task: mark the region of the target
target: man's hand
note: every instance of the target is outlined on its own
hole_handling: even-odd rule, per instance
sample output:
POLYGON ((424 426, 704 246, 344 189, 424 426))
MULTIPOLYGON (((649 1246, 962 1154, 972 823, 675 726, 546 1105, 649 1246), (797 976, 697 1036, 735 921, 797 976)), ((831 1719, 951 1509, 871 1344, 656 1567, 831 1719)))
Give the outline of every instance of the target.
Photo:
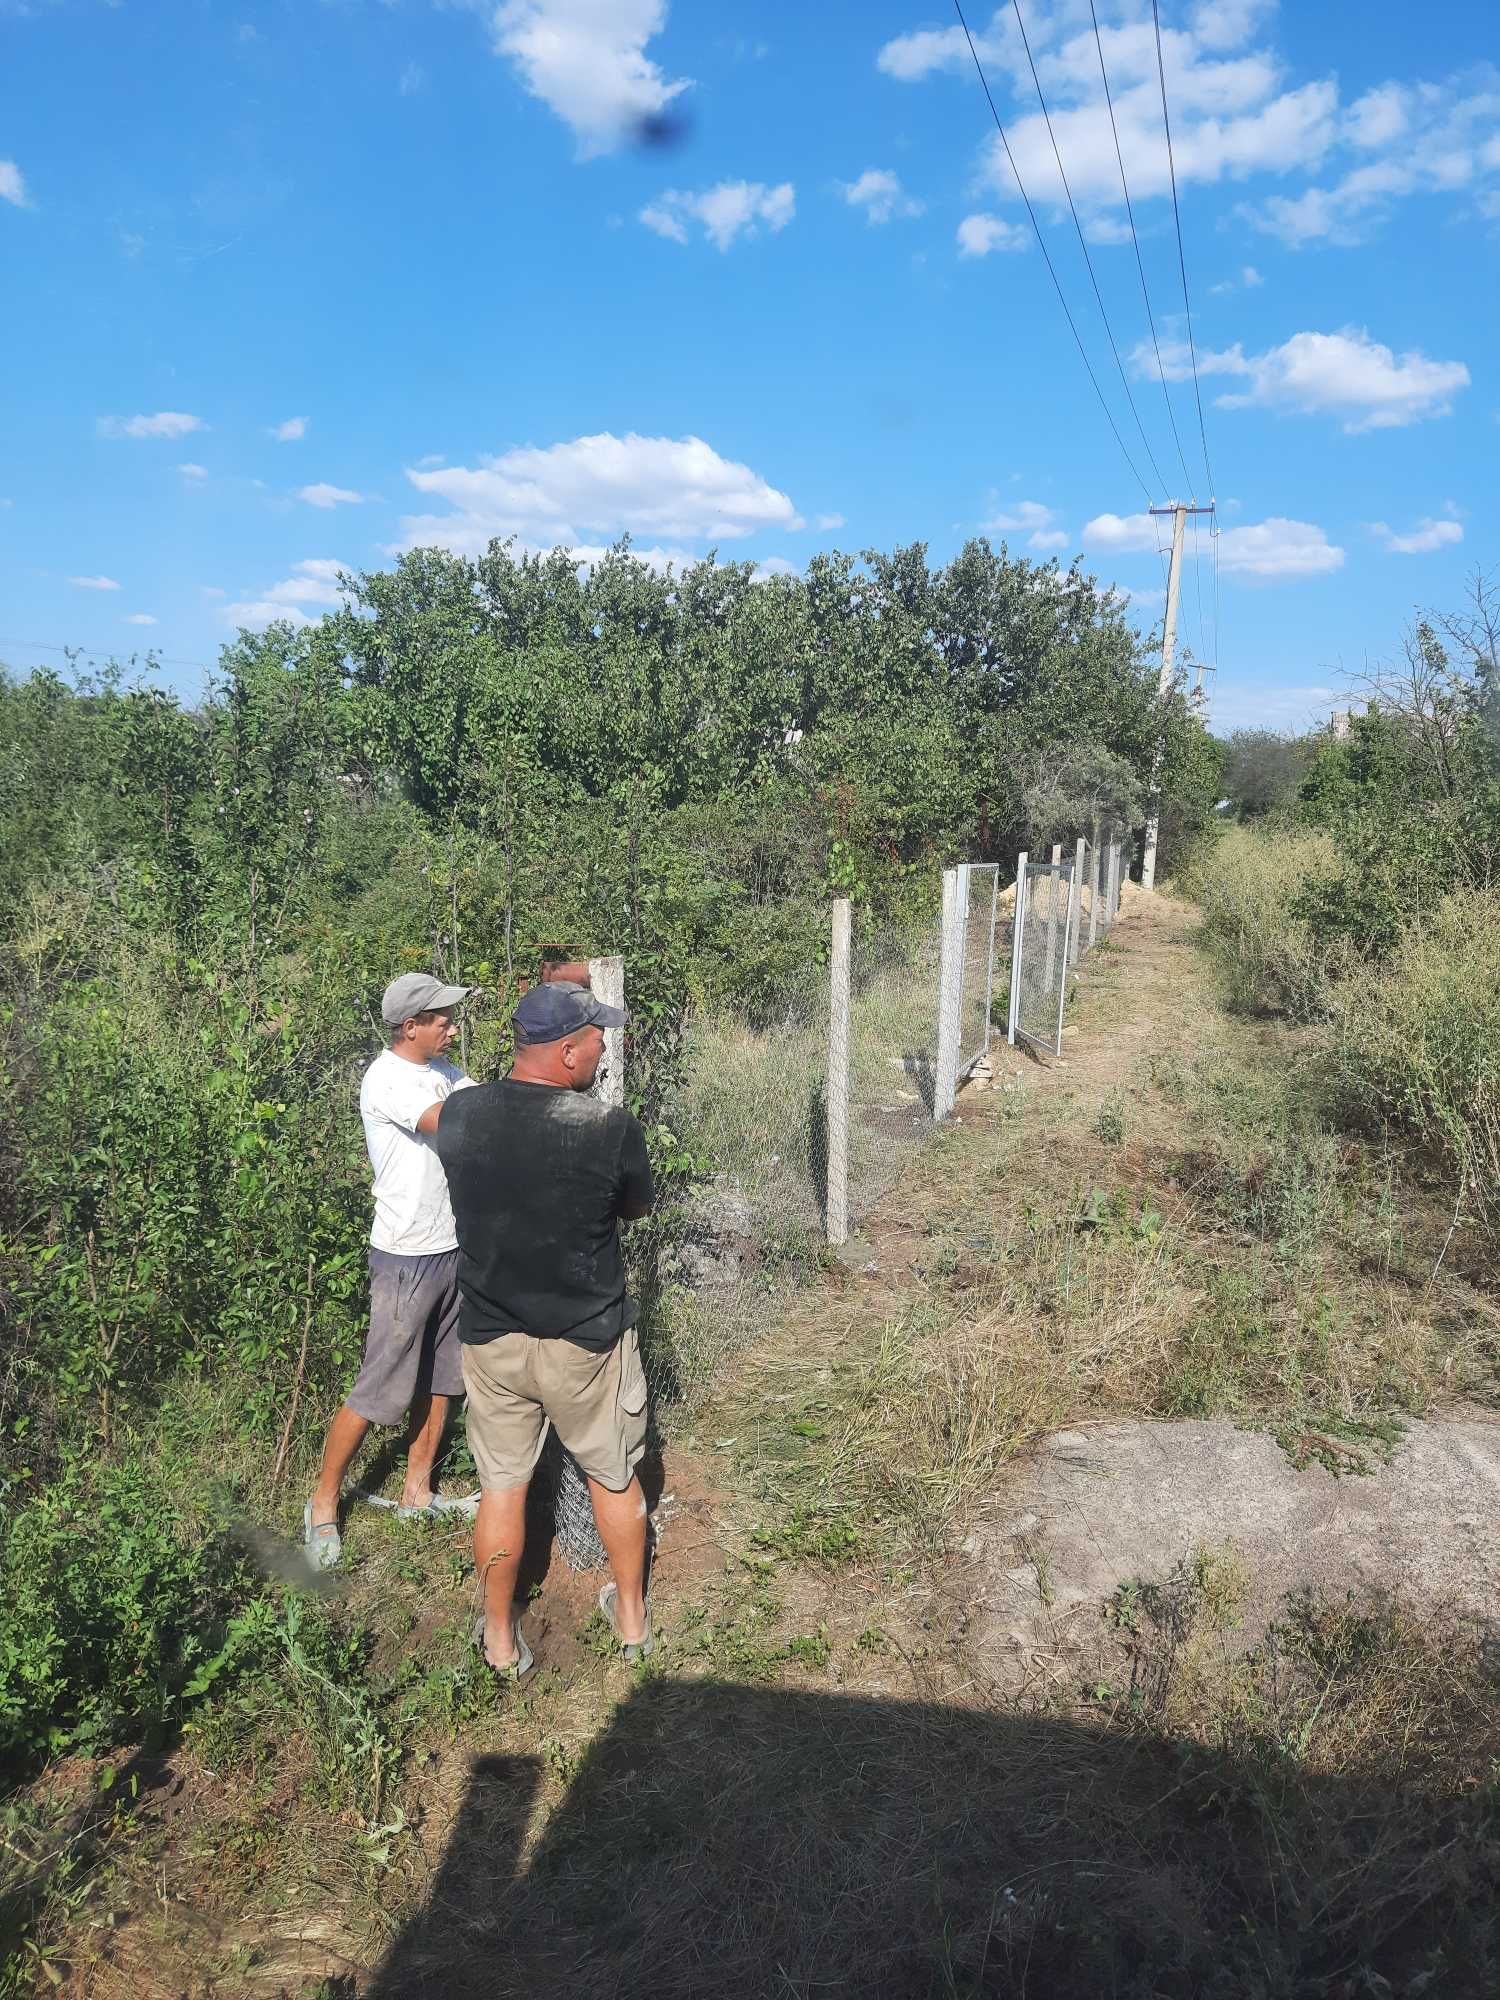
POLYGON ((421 1114, 416 1123, 416 1130, 419 1134, 431 1137, 436 1133, 444 1099, 432 1104, 421 1114))
POLYGON ((634 1204, 630 1205, 622 1204, 617 1210, 618 1219, 627 1222, 643 1219, 650 1213, 650 1206, 641 1204, 634 1204))

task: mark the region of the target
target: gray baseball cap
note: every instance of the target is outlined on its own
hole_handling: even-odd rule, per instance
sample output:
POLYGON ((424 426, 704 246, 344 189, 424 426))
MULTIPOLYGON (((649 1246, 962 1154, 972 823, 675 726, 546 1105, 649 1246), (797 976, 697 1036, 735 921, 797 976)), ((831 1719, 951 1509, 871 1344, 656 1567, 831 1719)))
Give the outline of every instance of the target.
POLYGON ((477 989, 444 983, 431 974, 414 972, 397 977, 384 991, 381 1004, 383 1020, 391 1027, 398 1027, 406 1020, 427 1011, 454 1007, 477 989))

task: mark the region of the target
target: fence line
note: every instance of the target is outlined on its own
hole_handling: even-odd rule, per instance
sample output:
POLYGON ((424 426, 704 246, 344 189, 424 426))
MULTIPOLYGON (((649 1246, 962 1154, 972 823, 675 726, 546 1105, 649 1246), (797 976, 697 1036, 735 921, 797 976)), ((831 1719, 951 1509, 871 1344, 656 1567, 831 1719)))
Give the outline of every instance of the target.
MULTIPOLYGON (((825 956, 789 971, 749 1007, 701 1011, 686 1022, 671 1084, 655 1112, 662 1169, 656 1211, 625 1232, 625 1254, 657 1400, 693 1400, 711 1381, 723 1356, 761 1329, 773 1300, 813 1274, 827 1245, 839 1250, 953 1108, 958 1090, 991 1049, 997 1028, 1010 1042, 1059 1051, 1069 974, 1078 957, 1107 934, 1118 907, 1122 850, 1112 829, 1098 844, 1081 837, 1066 860, 1060 842, 1047 860, 1020 855, 1009 908, 995 863, 964 864, 944 872, 940 905, 928 920, 859 928, 848 898, 831 904, 825 956)), ((554 1442, 540 1470, 543 1498, 551 1490, 557 1537, 566 1560, 582 1569, 602 1562, 582 1474, 554 1442)), ((609 1031, 597 1090, 611 1104, 629 1101, 624 1034, 609 1031)), ((616 957, 588 961, 594 991, 611 1005, 625 1004, 628 966, 616 957)))

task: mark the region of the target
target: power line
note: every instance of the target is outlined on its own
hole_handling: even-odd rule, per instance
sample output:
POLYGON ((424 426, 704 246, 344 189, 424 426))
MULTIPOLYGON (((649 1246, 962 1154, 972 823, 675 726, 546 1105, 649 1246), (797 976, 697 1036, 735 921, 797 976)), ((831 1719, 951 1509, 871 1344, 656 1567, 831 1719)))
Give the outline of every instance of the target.
POLYGON ((1210 499, 1214 496, 1215 488, 1208 451, 1189 300, 1175 164, 1167 102, 1158 0, 1152 0, 1157 61, 1180 270, 1195 398, 1210 499))
POLYGON ((1216 677, 1219 669, 1220 618, 1220 544, 1221 532, 1216 513, 1210 529, 1213 563, 1214 614, 1213 619, 1213 671, 1216 677))
POLYGON ((1136 262, 1164 400, 1174 442, 1189 494, 1195 483, 1188 469, 1164 370, 1144 266, 1113 105, 1094 0, 1089 1, 1106 105, 1108 110, 1136 262))
POLYGON ((1062 288, 1032 203, 1019 174, 1006 132, 997 110, 959 0, 953 1, 980 82, 1052 281, 1090 381, 1110 429, 1136 481, 1150 505, 1150 492, 1126 446, 1103 394, 1062 288))
MULTIPOLYGON (((43 651, 71 656, 75 655, 91 661, 100 658, 119 658, 118 648, 93 648, 17 639, 0 638, 0 645, 26 651, 43 651)), ((149 647, 144 650, 144 656, 157 664, 189 667, 210 672, 217 671, 216 664, 162 655, 149 647)), ((134 654, 129 657, 142 657, 134 654)))
POLYGON ((1134 400, 1105 306, 1095 270, 1062 160, 1058 144, 1027 36, 1018 0, 1012 0, 1012 5, 1057 166, 1105 331, 1130 410, 1158 483, 1158 490, 1165 496, 1167 484, 1156 461, 1134 400))
POLYGON ((1200 662, 1206 663, 1208 647, 1205 626, 1202 583, 1201 550, 1197 515, 1192 516, 1195 588, 1200 646, 1200 662))

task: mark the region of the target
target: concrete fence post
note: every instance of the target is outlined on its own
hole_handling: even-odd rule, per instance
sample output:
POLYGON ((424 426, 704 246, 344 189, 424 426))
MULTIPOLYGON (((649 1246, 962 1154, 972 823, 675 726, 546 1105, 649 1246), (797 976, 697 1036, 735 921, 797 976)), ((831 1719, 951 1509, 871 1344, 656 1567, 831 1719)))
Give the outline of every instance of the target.
POLYGON ((1070 885, 1067 960, 1069 967, 1076 966, 1079 954, 1080 932, 1082 928, 1082 893, 1087 843, 1086 838, 1080 836, 1076 843, 1073 873, 1070 885))
POLYGON ((1100 850, 1096 839, 1090 846, 1089 905, 1087 946, 1092 950, 1098 934, 1098 911, 1100 884, 1100 850))
POLYGON ((826 1099, 827 1166, 826 1177, 826 1239, 831 1246, 843 1245, 848 1239, 848 1150, 850 1055, 849 1041, 850 1015, 851 901, 840 897, 833 902, 831 924, 829 1036, 826 1099))
MULTIPOLYGON (((604 1029, 605 1048, 594 1092, 608 1106, 623 1107, 625 1102, 624 1032, 622 1028, 604 1029)), ((619 956, 590 958, 588 964, 590 987, 596 998, 608 1005, 623 1008, 625 1003, 624 958, 619 956)))
POLYGON ((1028 885, 1028 853, 1024 850, 1018 855, 1013 913, 1011 965, 1007 1040, 1010 1045, 1015 1045, 1019 1022, 1022 970, 1028 885))
POLYGON ((1111 926, 1118 916, 1119 906, 1121 851, 1122 842, 1117 827, 1109 847, 1108 884, 1106 894, 1107 907, 1111 926))
POLYGON ((933 1120, 940 1121, 951 1112, 956 1097, 964 943, 962 900, 962 870, 955 868, 943 872, 938 1011, 937 1065, 934 1083, 933 1120))

